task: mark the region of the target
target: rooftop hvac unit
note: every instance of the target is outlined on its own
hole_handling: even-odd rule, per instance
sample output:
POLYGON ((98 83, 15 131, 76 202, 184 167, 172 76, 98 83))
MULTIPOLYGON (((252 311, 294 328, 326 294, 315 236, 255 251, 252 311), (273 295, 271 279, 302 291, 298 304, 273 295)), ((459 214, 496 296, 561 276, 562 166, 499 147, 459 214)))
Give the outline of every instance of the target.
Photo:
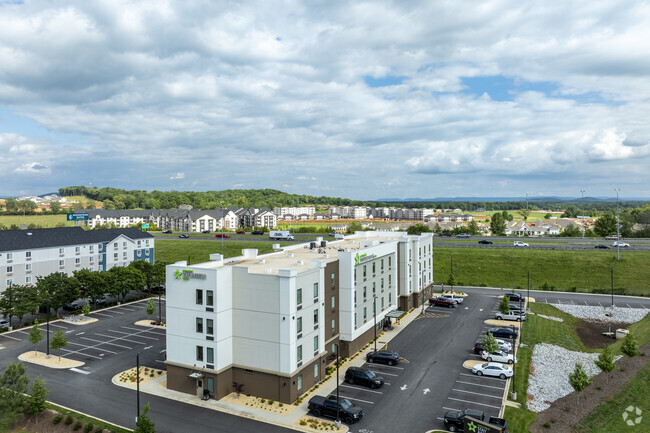
POLYGON ((310 249, 315 249, 317 245, 316 242, 310 242, 310 249))
POLYGON ((323 240, 322 242, 321 240, 320 246, 323 247, 323 248, 327 246, 327 241, 323 240))
POLYGON ((291 258, 295 257, 294 256, 294 253, 290 253, 287 255, 291 258))

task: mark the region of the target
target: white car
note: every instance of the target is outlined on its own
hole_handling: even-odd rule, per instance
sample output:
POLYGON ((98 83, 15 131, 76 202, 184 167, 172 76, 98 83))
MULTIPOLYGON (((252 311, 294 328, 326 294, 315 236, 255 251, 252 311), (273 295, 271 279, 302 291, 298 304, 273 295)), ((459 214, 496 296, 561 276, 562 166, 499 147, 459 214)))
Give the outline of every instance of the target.
POLYGON ((464 300, 464 298, 457 295, 449 294, 443 294, 438 298, 443 298, 455 301, 457 304, 461 304, 464 300))
POLYGON ((513 247, 529 247, 529 244, 525 242, 521 241, 514 241, 513 245, 515 246, 513 247))
POLYGON ((502 380, 508 377, 512 377, 513 373, 513 369, 506 365, 494 362, 487 362, 489 363, 479 364, 475 365, 472 369, 472 373, 482 377, 482 375, 500 377, 502 380))
POLYGON ((481 354, 482 359, 486 360, 489 362, 495 362, 507 364, 511 364, 515 363, 513 354, 500 351, 489 353, 487 351, 483 350, 481 354))
POLYGON ((612 244, 613 247, 618 247, 622 248, 625 247, 629 247, 629 244, 626 243, 621 241, 617 241, 612 244))
POLYGON ((500 312, 499 311, 496 315, 496 319, 499 320, 508 320, 521 322, 526 320, 526 313, 522 311, 510 310, 508 313, 504 314, 500 312))
POLYGON ((10 326, 9 321, 5 319, 0 319, 0 329, 7 328, 10 326))

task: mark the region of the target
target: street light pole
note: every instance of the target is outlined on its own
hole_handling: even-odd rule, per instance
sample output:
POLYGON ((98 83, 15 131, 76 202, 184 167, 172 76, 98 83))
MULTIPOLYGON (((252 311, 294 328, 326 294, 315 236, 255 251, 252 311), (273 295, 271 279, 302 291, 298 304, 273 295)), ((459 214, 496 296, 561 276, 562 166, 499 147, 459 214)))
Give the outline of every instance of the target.
POLYGON ((619 210, 619 196, 620 188, 616 188, 617 196, 617 217, 616 221, 617 227, 617 242, 616 240, 617 248, 617 260, 620 261, 620 231, 619 210))
POLYGON ((527 310, 530 311, 530 273, 528 269, 527 274, 527 301, 526 299, 527 310))
POLYGON ((161 312, 161 290, 159 287, 159 294, 158 298, 159 304, 158 308, 159 314, 159 325, 162 325, 161 312))
POLYGON ((582 237, 584 240, 585 231, 585 227, 584 218, 585 214, 584 209, 584 194, 585 190, 580 190, 582 198, 581 200, 582 202, 582 225, 582 237))
POLYGON ((46 306, 47 310, 46 319, 46 358, 50 359, 50 350, 49 333, 50 335, 49 328, 50 305, 50 300, 46 298, 46 306))
POLYGON ((221 225, 222 231, 221 235, 221 240, 222 254, 223 252, 223 239, 224 233, 225 217, 225 213, 223 207, 223 201, 220 202, 222 214, 221 225))
POLYGON ((336 357, 337 361, 336 368, 336 385, 337 383, 336 390, 337 411, 336 418, 336 424, 337 428, 339 428, 341 423, 340 419, 339 388, 339 344, 335 342, 336 352, 336 357))
POLYGON ((376 295, 373 295, 373 308, 374 328, 374 349, 376 353, 377 351, 377 330, 376 311, 376 295))
POLYGON ((614 306, 614 283, 613 272, 613 268, 610 268, 611 280, 611 303, 612 309, 614 306))
POLYGON ((136 393, 137 405, 137 409, 136 422, 137 424, 140 412, 140 402, 139 393, 140 389, 139 384, 140 380, 140 372, 139 355, 139 351, 136 355, 136 376, 137 388, 136 393))

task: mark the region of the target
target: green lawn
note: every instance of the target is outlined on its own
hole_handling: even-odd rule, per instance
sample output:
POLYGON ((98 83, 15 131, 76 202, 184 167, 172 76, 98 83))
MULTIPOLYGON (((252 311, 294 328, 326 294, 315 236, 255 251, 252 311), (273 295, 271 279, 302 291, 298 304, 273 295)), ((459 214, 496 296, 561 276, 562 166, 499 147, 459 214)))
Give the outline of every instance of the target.
MULTIPOLYGON (((190 260, 190 263, 199 263, 209 261, 209 255, 216 253, 223 254, 226 258, 240 256, 242 253, 242 249, 247 249, 251 248, 258 249, 259 254, 269 253, 273 251, 272 247, 273 243, 269 242, 224 241, 222 250, 221 241, 204 240, 172 239, 169 240, 157 238, 155 244, 155 258, 156 262, 172 263, 178 261, 190 260)), ((280 243, 281 246, 291 245, 289 243, 280 243)))
POLYGON ((626 251, 621 254, 621 261, 616 261, 616 251, 612 250, 601 251, 593 250, 546 250, 434 247, 433 281, 446 283, 451 272, 452 260, 455 285, 464 285, 515 288, 527 288, 527 271, 530 271, 530 281, 531 289, 539 289, 545 284, 558 290, 570 290, 609 293, 611 289, 610 268, 614 271, 614 289, 624 289, 625 294, 650 296, 650 288, 647 283, 650 279, 650 252, 640 251, 626 251))
POLYGON ((58 224, 65 224, 65 226, 74 226, 75 222, 72 221, 68 222, 65 214, 59 214, 57 215, 28 215, 24 216, 20 215, 0 215, 0 224, 10 227, 13 224, 19 225, 24 224, 28 225, 32 223, 45 228, 54 227, 58 224))

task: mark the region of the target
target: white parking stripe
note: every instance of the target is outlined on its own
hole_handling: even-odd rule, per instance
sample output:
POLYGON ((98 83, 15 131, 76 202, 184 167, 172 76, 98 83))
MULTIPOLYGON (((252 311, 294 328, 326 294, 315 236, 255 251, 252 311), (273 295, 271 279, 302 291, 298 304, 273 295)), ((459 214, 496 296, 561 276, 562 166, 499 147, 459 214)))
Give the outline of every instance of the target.
POLYGON ((628 304, 626 304, 628 308, 633 308, 628 304))
POLYGON ((123 310, 125 310, 131 312, 137 311, 139 310, 127 308, 125 307, 120 308, 123 310))
POLYGON ((50 323, 50 326, 66 329, 69 329, 65 326, 64 326, 54 323, 50 323))
POLYGON ((495 398, 501 400, 502 398, 502 396, 493 396, 488 394, 478 393, 474 391, 469 391, 457 389, 452 388, 452 391, 454 391, 472 394, 475 395, 482 396, 490 398, 495 398))
POLYGON ((598 303, 602 308, 603 306, 599 301, 598 303))
POLYGON ((91 314, 95 314, 98 315, 112 318, 113 317, 115 316, 103 313, 98 312, 94 311, 96 312, 92 312, 91 314))
POLYGON ((497 389, 502 390, 506 387, 505 386, 501 387, 492 386, 490 385, 486 385, 469 382, 459 381, 458 380, 455 382, 459 383, 471 385, 475 386, 479 386, 497 389))
POLYGON ((79 349, 82 350, 86 350, 91 349, 109 353, 113 354, 117 354, 119 352, 115 352, 102 348, 100 349, 94 346, 90 346, 83 344, 72 342, 68 342, 68 345, 75 345, 80 346, 86 348, 84 349, 79 349))
POLYGON ((144 329, 140 328, 136 328, 125 326, 120 326, 120 328, 133 330, 134 331, 138 331, 135 333, 141 334, 139 333, 144 333, 148 332, 153 333, 157 335, 165 335, 165 331, 154 328, 150 328, 144 329))
POLYGON ((444 407, 445 406, 441 407, 446 410, 452 410, 463 411, 461 410, 456 408, 444 407))
POLYGON ((97 356, 88 354, 81 351, 73 351, 65 349, 61 349, 61 351, 69 352, 67 353, 70 355, 71 355, 75 354, 81 356, 86 356, 91 358, 100 359, 100 360, 104 358, 97 356))
POLYGON ((343 398, 345 398, 349 400, 357 401, 365 403, 372 404, 374 405, 374 402, 364 400, 360 399, 353 398, 351 397, 347 397, 347 396, 343 398))
MULTIPOLYGON (((382 372, 378 372, 382 375, 392 376, 395 377, 400 376, 397 374, 382 372)), ((376 372, 378 371, 372 370, 376 372)))
MULTIPOLYGON (((136 344, 146 345, 146 343, 144 342, 135 341, 122 337, 116 337, 108 335, 100 334, 101 333, 96 333, 94 334, 103 337, 111 338, 113 342, 114 341, 118 340, 136 344)), ((112 344, 114 343, 110 343, 108 344, 112 344)))
POLYGON ((22 341, 21 339, 17 338, 7 335, 0 335, 0 337, 8 338, 14 340, 18 341, 22 341))
POLYGON ((358 387, 342 384, 338 386, 345 388, 349 388, 363 391, 368 392, 376 393, 379 394, 383 394, 383 392, 377 391, 372 390, 361 387, 358 387))
MULTIPOLYGON (((131 333, 120 331, 109 329, 108 328, 107 332, 120 333, 118 334, 132 335, 132 333, 131 333)), ((157 341, 161 339, 160 338, 150 337, 142 335, 138 335, 137 338, 142 338, 146 339, 155 340, 157 341)))
MULTIPOLYGON (((99 344, 92 346, 86 346, 88 347, 92 347, 97 348, 97 346, 102 345, 108 345, 115 346, 130 350, 134 348, 114 343, 101 341, 102 340, 98 340, 86 337, 80 337, 80 339, 86 340, 94 342, 99 344)), ((96 350, 100 350, 102 349, 98 349, 96 350)))
POLYGON ((478 405, 494 408, 499 409, 501 408, 501 406, 497 406, 480 403, 477 403, 477 402, 460 399, 450 397, 447 399, 451 400, 478 405))
POLYGON ((585 301, 584 301, 586 306, 588 306, 588 303, 585 301))
POLYGON ((366 363, 372 366, 374 369, 375 367, 386 368, 403 370, 405 369, 403 367, 399 367, 386 365, 378 365, 375 363, 366 363))
POLYGON ((112 313, 122 314, 126 314, 125 313, 115 310, 111 310, 112 313))

